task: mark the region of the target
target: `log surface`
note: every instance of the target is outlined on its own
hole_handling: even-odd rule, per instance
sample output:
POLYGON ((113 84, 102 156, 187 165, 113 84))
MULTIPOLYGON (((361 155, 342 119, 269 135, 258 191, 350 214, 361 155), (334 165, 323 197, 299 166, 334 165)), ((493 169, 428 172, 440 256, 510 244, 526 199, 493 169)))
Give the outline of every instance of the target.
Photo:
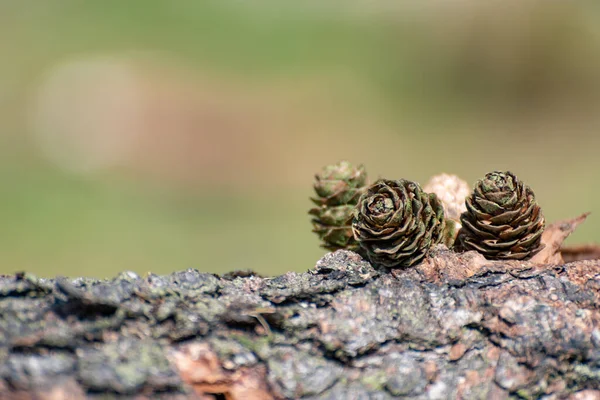
POLYGON ((474 253, 456 254, 439 246, 425 262, 413 269, 392 271, 376 269, 354 252, 342 251, 328 254, 307 272, 264 278, 248 273, 233 273, 221 277, 191 269, 165 276, 149 275, 144 278, 128 271, 110 280, 78 279, 40 279, 27 274, 0 277, 0 399, 124 398, 261 399, 503 399, 507 398, 600 399, 600 261, 577 261, 562 265, 486 261, 474 253))

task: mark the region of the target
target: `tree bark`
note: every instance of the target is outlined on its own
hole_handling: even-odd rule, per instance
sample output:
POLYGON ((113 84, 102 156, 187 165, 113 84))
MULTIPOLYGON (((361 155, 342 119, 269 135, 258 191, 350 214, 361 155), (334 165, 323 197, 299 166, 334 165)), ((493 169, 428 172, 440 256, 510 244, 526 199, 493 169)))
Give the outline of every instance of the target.
POLYGON ((149 275, 143 278, 128 271, 111 280, 78 279, 39 279, 28 274, 0 277, 0 399, 104 398, 107 394, 116 398, 271 399, 503 399, 507 398, 600 399, 600 261, 582 260, 566 264, 543 264, 531 262, 490 262, 475 253, 457 254, 439 246, 422 265, 405 270, 378 270, 351 251, 330 252, 306 273, 289 273, 273 278, 258 277, 250 272, 231 273, 221 277, 191 269, 165 276, 149 275))

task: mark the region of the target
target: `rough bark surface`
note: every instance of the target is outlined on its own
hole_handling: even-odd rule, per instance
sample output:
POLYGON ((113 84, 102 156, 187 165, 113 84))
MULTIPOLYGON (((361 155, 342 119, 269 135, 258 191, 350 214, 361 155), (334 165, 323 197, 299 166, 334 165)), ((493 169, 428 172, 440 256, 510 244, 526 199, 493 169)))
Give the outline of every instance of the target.
POLYGON ((475 253, 455 254, 440 245, 426 261, 416 267, 391 273, 374 268, 355 253, 341 250, 324 256, 311 271, 264 278, 248 273, 235 273, 220 277, 191 269, 166 276, 149 275, 144 278, 128 271, 111 280, 75 279, 40 279, 27 274, 0 277, 0 399, 126 398, 209 399, 495 399, 513 398, 600 399, 600 261, 577 261, 566 264, 549 264, 487 261, 475 253))

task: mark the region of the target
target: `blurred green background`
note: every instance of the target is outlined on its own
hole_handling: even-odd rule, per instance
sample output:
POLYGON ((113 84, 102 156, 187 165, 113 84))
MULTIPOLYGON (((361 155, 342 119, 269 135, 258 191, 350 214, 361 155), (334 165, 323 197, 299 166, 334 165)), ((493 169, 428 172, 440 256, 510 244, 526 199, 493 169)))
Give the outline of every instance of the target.
POLYGON ((407 178, 423 182, 438 172, 456 173, 472 183, 491 169, 510 169, 534 189, 549 221, 594 212, 569 243, 598 241, 600 190, 597 184, 600 167, 600 6, 592 2, 495 2, 231 1, 47 1, 0 2, 0 274, 24 270, 45 276, 64 275, 112 276, 123 270, 162 273, 193 267, 210 273, 249 268, 265 274, 307 270, 324 254, 311 230, 308 213, 313 175, 324 165, 344 159, 366 165, 371 178, 407 178))

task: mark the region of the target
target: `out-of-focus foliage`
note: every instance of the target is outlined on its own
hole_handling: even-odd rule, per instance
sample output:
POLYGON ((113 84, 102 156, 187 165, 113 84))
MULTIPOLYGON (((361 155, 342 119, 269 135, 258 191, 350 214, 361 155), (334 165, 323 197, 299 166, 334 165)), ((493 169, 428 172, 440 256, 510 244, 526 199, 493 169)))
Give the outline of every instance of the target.
MULTIPOLYGON (((163 273, 190 267, 216 272, 249 267, 268 274, 310 268, 322 253, 307 216, 313 175, 326 165, 345 159, 366 165, 372 178, 405 178, 423 182, 438 172, 456 173, 471 183, 491 170, 512 170, 532 187, 548 221, 598 210, 600 191, 595 183, 599 169, 600 37, 600 8, 592 2, 391 2, 160 1, 156 0, 84 2, 51 0, 43 2, 1 2, 0 16, 0 273, 28 270, 43 275, 75 275, 110 276, 123 269, 163 273)), ((593 215, 571 240, 575 242, 597 241, 598 223, 593 215)))

